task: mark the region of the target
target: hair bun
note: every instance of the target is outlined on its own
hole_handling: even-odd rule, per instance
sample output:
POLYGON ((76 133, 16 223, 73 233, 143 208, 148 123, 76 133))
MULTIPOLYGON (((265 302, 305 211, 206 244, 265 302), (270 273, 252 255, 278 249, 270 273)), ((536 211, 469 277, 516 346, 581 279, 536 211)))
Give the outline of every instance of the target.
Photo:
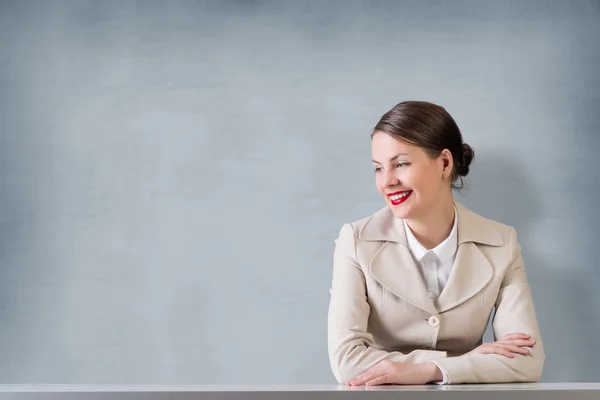
POLYGON ((457 172, 459 176, 464 176, 468 175, 469 171, 469 167, 471 163, 474 158, 474 151, 468 143, 463 143, 461 153, 460 161, 457 166, 457 172))

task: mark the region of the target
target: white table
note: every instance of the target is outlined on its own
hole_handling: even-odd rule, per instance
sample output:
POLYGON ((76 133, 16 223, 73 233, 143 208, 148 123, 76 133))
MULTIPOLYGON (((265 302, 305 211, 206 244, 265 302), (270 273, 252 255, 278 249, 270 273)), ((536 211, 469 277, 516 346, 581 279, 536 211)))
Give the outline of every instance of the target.
POLYGON ((281 385, 199 386, 121 385, 0 385, 0 400, 12 399, 29 400, 55 400, 59 399, 82 400, 166 400, 272 400, 276 399, 289 400, 333 400, 342 399, 389 400, 393 399, 422 400, 442 399, 447 400, 495 400, 504 399, 517 400, 521 399, 544 400, 600 400, 600 383, 539 383, 533 384, 446 385, 353 387, 338 385, 281 385))

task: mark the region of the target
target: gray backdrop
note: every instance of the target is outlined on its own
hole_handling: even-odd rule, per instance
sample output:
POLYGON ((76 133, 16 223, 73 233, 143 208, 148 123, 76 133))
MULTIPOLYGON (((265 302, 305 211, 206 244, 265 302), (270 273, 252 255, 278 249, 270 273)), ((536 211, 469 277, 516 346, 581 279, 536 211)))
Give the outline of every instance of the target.
POLYGON ((326 354, 326 325, 333 241, 343 223, 366 216, 384 205, 375 189, 370 157, 369 131, 381 115, 400 100, 429 100, 446 106, 477 153, 466 191, 457 199, 481 214, 516 226, 522 244, 548 355, 543 381, 593 381, 598 379, 600 317, 598 247, 600 217, 597 151, 600 147, 600 3, 596 1, 457 1, 453 2, 249 1, 1 1, 0 9, 0 381, 59 383, 333 383, 326 354))

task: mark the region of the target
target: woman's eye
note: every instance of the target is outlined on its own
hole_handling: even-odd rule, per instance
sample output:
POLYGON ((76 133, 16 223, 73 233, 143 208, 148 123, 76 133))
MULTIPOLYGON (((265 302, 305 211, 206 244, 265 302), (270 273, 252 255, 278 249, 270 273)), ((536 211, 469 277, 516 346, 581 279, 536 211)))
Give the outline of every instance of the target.
POLYGON ((395 166, 398 168, 399 167, 404 167, 410 165, 410 163, 399 163, 395 166))
POLYGON ((376 167, 375 170, 376 173, 381 172, 382 168, 380 167, 376 167))

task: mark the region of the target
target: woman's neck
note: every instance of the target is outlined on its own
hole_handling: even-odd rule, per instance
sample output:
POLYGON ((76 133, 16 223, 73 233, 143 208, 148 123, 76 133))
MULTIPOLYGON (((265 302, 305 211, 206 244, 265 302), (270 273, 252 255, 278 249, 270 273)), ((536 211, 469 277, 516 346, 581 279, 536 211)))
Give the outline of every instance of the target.
POLYGON ((426 215, 421 218, 415 219, 407 219, 406 222, 416 239, 427 249, 433 249, 441 243, 450 235, 454 222, 455 211, 453 202, 450 198, 450 201, 441 202, 433 209, 429 211, 426 215))

